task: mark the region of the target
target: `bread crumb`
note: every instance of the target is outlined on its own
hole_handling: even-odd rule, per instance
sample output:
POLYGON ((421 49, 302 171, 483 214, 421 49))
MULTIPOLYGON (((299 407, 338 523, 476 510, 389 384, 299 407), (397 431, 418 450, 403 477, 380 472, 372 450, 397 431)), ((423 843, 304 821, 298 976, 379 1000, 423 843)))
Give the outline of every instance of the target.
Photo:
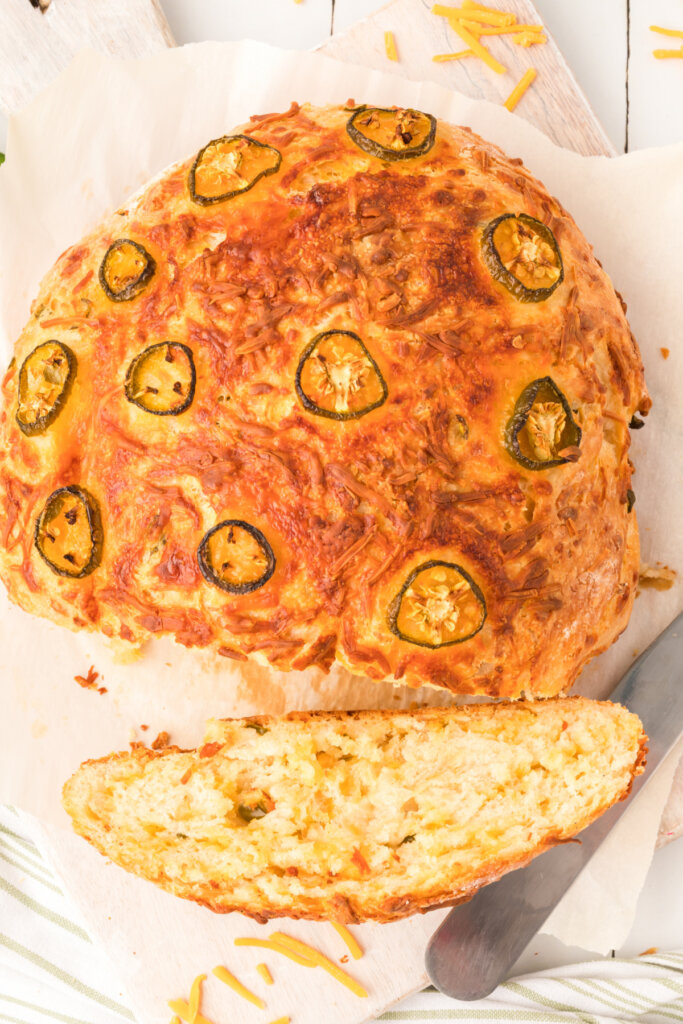
POLYGON ((667 590, 671 588, 676 578, 676 572, 666 566, 656 565, 650 565, 642 563, 640 567, 638 585, 639 589, 646 589, 667 590))
MULTIPOLYGON (((158 750, 166 748, 169 744, 170 740, 170 734, 166 731, 160 731, 150 746, 154 750, 158 750)), ((143 726, 144 730, 149 727, 143 726)))
POLYGON ((93 665, 91 665, 85 677, 80 675, 74 676, 74 680, 82 687, 86 689, 98 689, 96 684, 100 674, 95 670, 93 665))
POLYGON ((641 956, 645 956, 655 954, 658 952, 658 947, 650 947, 637 955, 641 956))
POLYGON ((662 356, 665 360, 669 358, 670 353, 670 349, 666 347, 661 347, 660 350, 662 356))

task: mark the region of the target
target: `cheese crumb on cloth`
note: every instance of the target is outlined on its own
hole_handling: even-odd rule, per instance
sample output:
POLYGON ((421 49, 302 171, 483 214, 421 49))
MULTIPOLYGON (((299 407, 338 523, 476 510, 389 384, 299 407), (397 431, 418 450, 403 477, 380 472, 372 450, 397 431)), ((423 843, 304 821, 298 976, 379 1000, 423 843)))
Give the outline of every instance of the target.
MULTIPOLYGON (((24 1024, 47 1024, 54 1020, 75 1024, 118 1024, 136 1022, 107 958, 91 942, 77 910, 62 893, 58 880, 32 839, 31 818, 11 808, 0 806, 0 1020, 24 1024)), ((539 1024, 640 1021, 657 1024, 683 1019, 683 950, 651 951, 633 960, 607 959, 540 972, 513 979, 500 986, 488 999, 470 1003, 453 1000, 429 989, 403 1001, 378 1019, 416 1024, 427 1019, 488 1022, 525 1021, 539 1024)), ((247 1008, 248 1019, 263 1024, 297 1024, 296 1006, 285 1007, 277 998, 277 981, 268 991, 269 1011, 247 1008)), ((240 997, 226 989, 221 1014, 213 1014, 212 1024, 232 1024, 240 997)), ((177 1001, 188 1014, 194 993, 198 1000, 202 984, 188 967, 187 977, 179 980, 189 998, 177 1001)), ((264 990, 253 976, 249 980, 254 989, 264 990)), ((331 997, 337 983, 329 978, 331 997)), ((197 1024, 207 1019, 197 1012, 197 1024)))

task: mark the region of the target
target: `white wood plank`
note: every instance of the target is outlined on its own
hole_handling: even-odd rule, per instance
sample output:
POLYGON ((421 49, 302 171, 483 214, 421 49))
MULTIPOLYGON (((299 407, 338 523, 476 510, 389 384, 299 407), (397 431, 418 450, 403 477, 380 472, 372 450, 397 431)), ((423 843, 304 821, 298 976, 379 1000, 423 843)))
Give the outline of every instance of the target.
POLYGON ((630 0, 629 118, 629 149, 639 149, 683 140, 683 59, 657 60, 653 55, 653 49, 676 49, 683 43, 683 39, 671 38, 648 31, 651 24, 683 31, 683 3, 679 0, 630 0))
POLYGON ((108 0, 59 0, 42 13, 26 0, 0 0, 0 107, 6 112, 15 111, 32 99, 62 71, 79 50, 89 47, 111 54, 128 57, 147 56, 175 43, 156 0, 128 0, 124 3, 113 4, 108 0))
MULTIPOLYGON (((471 58, 436 64, 432 58, 436 54, 462 49, 462 44, 445 19, 430 14, 431 0, 393 0, 359 25, 340 35, 336 33, 321 49, 324 53, 342 60, 404 75, 414 80, 431 80, 471 96, 502 104, 526 69, 533 66, 538 72, 538 78, 519 104, 516 113, 533 124, 560 145, 583 154, 613 155, 614 149, 592 111, 553 39, 549 37, 546 44, 526 49, 516 45, 506 36, 491 36, 487 41, 490 51, 507 69, 505 75, 494 72, 480 60, 471 58), (400 57, 399 64, 387 59, 384 46, 385 30, 393 31, 400 57)), ((531 0, 489 0, 491 6, 516 12, 519 22, 537 24, 541 19, 531 0)))
POLYGON ((624 152, 626 120, 627 7, 627 0, 573 0, 569 3, 552 0, 534 0, 543 21, 552 34, 597 117, 617 152, 624 152))
POLYGON ((319 45, 330 35, 332 20, 332 0, 304 0, 298 4, 290 0, 199 0, 161 0, 161 4, 175 37, 180 44, 205 40, 228 40, 255 39, 290 49, 306 49, 319 45))

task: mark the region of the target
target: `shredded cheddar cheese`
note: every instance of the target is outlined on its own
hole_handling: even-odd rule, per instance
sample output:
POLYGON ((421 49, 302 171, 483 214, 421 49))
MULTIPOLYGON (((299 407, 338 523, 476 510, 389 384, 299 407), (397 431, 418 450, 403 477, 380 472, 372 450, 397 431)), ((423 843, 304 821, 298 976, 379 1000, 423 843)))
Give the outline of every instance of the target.
POLYGON ((522 77, 510 94, 504 104, 509 111, 513 111, 524 94, 537 76, 537 71, 533 68, 529 68, 522 77))
POLYGON ((547 36, 534 32, 524 32, 513 36, 513 42, 517 45, 524 47, 528 47, 532 45, 541 44, 545 43, 547 40, 547 36))
POLYGON ((651 25, 649 30, 663 35, 678 38, 683 38, 683 30, 668 29, 659 26, 651 25))
POLYGON ((357 982, 315 948, 279 932, 274 932, 268 940, 247 938, 234 940, 236 946, 252 946, 269 949, 287 957, 300 965, 311 968, 320 967, 360 998, 368 997, 367 991, 357 982))
POLYGON ((262 999, 252 993, 243 985, 224 967, 219 965, 212 969, 212 973, 221 981, 243 998, 259 1008, 260 1009, 266 1009, 266 1004, 262 999))
POLYGON ((193 1020, 190 1014, 190 1008, 188 1003, 182 999, 173 999, 168 1001, 168 1005, 173 1012, 187 1024, 214 1024, 198 1012, 193 1020))
POLYGON ((461 51, 434 55, 432 58, 433 62, 443 62, 461 59, 461 58, 469 56, 475 56, 474 52, 469 49, 461 51))
POLYGON ((516 18, 514 14, 495 11, 489 11, 485 12, 477 9, 467 9, 449 8, 438 5, 440 9, 438 13, 442 14, 447 11, 446 16, 450 19, 466 20, 470 22, 477 22, 486 25, 509 26, 515 24, 516 18))
POLYGON ((206 974, 199 974, 194 980, 191 986, 189 1000, 189 1011, 191 1024, 195 1024, 200 1010, 201 994, 201 987, 203 982, 206 978, 206 974))
POLYGON ((290 1024, 290 1019, 288 1016, 284 1016, 279 1018, 271 1023, 272 1024, 290 1024))
POLYGON ((387 30, 384 34, 384 38, 386 55, 389 60, 397 62, 398 60, 398 55, 393 32, 387 30))
POLYGON ((468 47, 495 72, 502 74, 506 73, 506 68, 495 59, 492 55, 478 40, 471 32, 455 19, 449 19, 450 25, 468 47))
POLYGON ((235 939, 235 946, 247 946, 263 948, 282 954, 300 965, 308 967, 315 966, 308 958, 302 957, 288 949, 279 945, 271 940, 245 938, 241 939, 235 939))
POLYGON ((273 985, 273 979, 267 966, 265 963, 258 963, 256 969, 263 980, 267 985, 273 985))
POLYGON ((363 957, 363 951, 355 938, 345 926, 332 921, 332 925, 347 946, 353 958, 357 960, 363 957))
POLYGON ((274 932, 271 938, 284 947, 303 956, 309 956, 314 966, 320 966, 332 976, 343 984, 359 997, 363 998, 368 996, 367 991, 357 982, 320 952, 312 947, 281 932, 274 932))
POLYGON ((656 59, 683 58, 683 45, 680 49, 676 50, 656 49, 652 52, 656 59))
MULTIPOLYGON (((519 24, 514 13, 497 10, 468 0, 463 0, 460 8, 437 3, 430 8, 433 14, 446 18, 451 28, 467 45, 468 49, 451 53, 439 54, 432 57, 434 62, 457 60, 463 57, 473 55, 485 62, 490 68, 498 73, 505 73, 506 69, 481 42, 482 37, 510 35, 514 44, 525 48, 547 42, 547 38, 543 31, 544 25, 519 24)), ((515 103, 520 99, 517 95, 515 103)))

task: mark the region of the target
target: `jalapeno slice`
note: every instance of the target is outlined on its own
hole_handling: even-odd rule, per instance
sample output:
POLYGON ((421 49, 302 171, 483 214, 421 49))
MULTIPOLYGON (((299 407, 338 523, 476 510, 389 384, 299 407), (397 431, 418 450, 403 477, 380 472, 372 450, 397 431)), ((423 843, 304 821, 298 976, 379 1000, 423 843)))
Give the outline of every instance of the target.
POLYGON ((17 416, 17 423, 24 434, 31 436, 43 433, 54 421, 64 406, 76 374, 77 360, 71 348, 56 340, 49 340, 37 346, 26 358, 19 371, 17 416))
POLYGON ((243 595, 257 590, 267 582, 274 572, 276 561, 271 547, 263 533, 251 524, 241 520, 225 520, 214 527, 204 536, 198 550, 198 561, 201 572, 206 580, 228 593, 243 595))
POLYGON ((41 514, 36 523, 34 540, 37 551, 55 574, 72 578, 81 578, 90 574, 99 564, 101 558, 103 538, 99 508, 95 499, 81 487, 72 485, 55 490, 48 498, 41 514))
POLYGON ((533 381, 523 390, 516 403, 513 415, 506 428, 505 443, 508 452, 525 468, 536 471, 542 470, 574 461, 578 458, 582 432, 575 420, 566 398, 550 377, 544 377, 533 381))
POLYGON ((380 159, 392 161, 411 159, 426 154, 434 144, 436 132, 436 120, 432 115, 408 108, 387 109, 372 107, 361 107, 352 114, 347 123, 346 128, 348 135, 360 149, 380 159))
POLYGON ((263 818, 274 809, 275 804, 271 797, 266 793, 262 791, 254 791, 243 797, 241 802, 237 805, 237 813, 246 823, 263 818))
POLYGON ((388 389, 377 364, 358 335, 347 330, 330 330, 317 335, 303 352, 297 369, 295 381, 296 391, 305 409, 317 415, 338 420, 357 419, 383 404, 388 394, 388 389))
POLYGON ((497 218, 486 227, 483 237, 482 250, 485 263, 492 277, 503 285, 519 302, 538 302, 547 299, 563 280, 563 263, 555 237, 547 226, 529 215, 508 213, 497 218))
POLYGON ((142 245, 130 239, 122 238, 112 243, 105 255, 99 268, 99 281, 106 295, 113 301, 119 302, 128 301, 140 294, 156 271, 156 262, 142 245))
POLYGON ((473 637, 483 626, 487 613, 484 595, 470 575, 459 564, 438 560, 432 560, 419 565, 408 577, 389 608, 389 624, 391 631, 403 640, 416 645, 434 649, 461 643, 473 637))
POLYGON ((139 353, 131 363, 126 374, 125 391, 127 400, 145 411, 157 415, 178 415, 186 410, 192 402, 195 390, 196 376, 192 352, 188 347, 180 343, 167 341, 153 345, 139 353))
POLYGON ((189 172, 188 184, 191 198, 197 204, 206 206, 226 201, 251 189, 262 177, 276 173, 280 168, 282 157, 277 149, 246 135, 238 134, 212 140, 200 150, 189 172))

